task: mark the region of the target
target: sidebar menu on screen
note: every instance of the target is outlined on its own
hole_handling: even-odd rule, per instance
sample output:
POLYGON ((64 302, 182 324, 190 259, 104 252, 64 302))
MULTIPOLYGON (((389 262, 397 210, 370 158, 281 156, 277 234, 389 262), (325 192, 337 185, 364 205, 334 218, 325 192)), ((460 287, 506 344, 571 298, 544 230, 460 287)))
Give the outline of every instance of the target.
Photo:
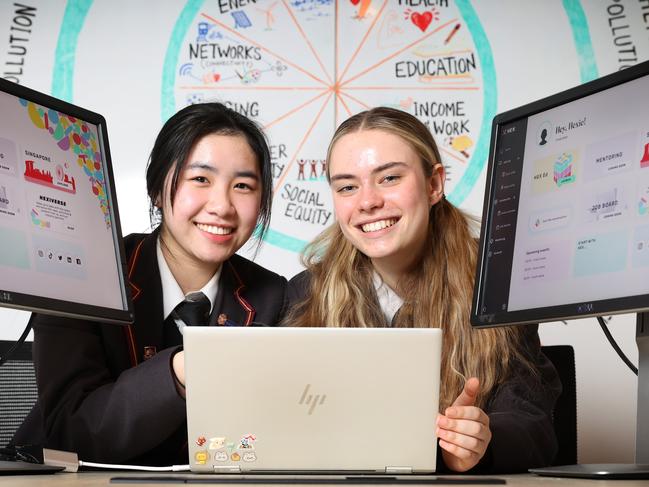
POLYGON ((497 142, 494 154, 490 201, 487 218, 486 241, 484 246, 483 269, 478 315, 483 324, 490 323, 492 315, 507 310, 517 219, 527 124, 527 118, 498 126, 497 142))

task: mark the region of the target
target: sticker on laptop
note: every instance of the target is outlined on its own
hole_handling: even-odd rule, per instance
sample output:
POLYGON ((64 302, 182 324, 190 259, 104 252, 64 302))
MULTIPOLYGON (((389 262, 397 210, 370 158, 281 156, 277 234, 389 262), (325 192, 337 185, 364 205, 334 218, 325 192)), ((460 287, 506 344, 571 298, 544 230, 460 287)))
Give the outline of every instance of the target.
POLYGON ((228 459, 228 454, 224 451, 218 451, 214 453, 214 460, 220 462, 226 462, 228 459))
POLYGON ((237 462, 241 460, 241 457, 239 453, 235 452, 230 456, 230 458, 231 460, 237 462))
POLYGON ((257 460, 257 458, 255 453, 254 451, 252 452, 245 452, 242 457, 242 460, 245 462, 253 462, 257 460))
POLYGON ((241 438, 238 448, 238 449, 249 450, 255 449, 254 448, 254 443, 256 440, 256 436, 253 434, 247 434, 241 438))
POLYGON ((198 465, 205 465, 207 462, 209 458, 209 454, 206 450, 202 450, 195 453, 195 463, 198 465))
POLYGON ((225 445, 226 438, 224 437, 213 437, 209 439, 209 444, 208 449, 213 450, 219 449, 224 447, 225 445))
POLYGON ((196 440, 196 444, 200 447, 202 447, 206 442, 207 441, 205 437, 203 436, 199 436, 196 440))

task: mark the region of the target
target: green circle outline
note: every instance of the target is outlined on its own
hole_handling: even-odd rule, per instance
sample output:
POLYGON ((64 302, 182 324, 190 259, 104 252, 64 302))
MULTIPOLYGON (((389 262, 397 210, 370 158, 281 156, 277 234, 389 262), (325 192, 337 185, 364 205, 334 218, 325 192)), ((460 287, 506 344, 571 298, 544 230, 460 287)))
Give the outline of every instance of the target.
MULTIPOLYGON (((476 145, 476 149, 462 177, 453 191, 448 197, 450 201, 457 205, 461 204, 472 190, 484 167, 488 150, 490 130, 484 130, 491 122, 496 113, 497 101, 496 77, 491 48, 481 24, 476 14, 468 0, 456 0, 456 4, 473 38, 478 54, 483 74, 483 111, 481 135, 476 145)), ((169 44, 163 67, 162 85, 162 117, 163 121, 170 117, 175 112, 174 95, 173 88, 175 84, 176 67, 181 45, 196 13, 203 4, 203 0, 189 0, 178 19, 175 25, 169 44)), ((297 252, 301 252, 308 242, 270 228, 264 237, 264 241, 286 250, 297 252)))
MULTIPOLYGON (((460 205, 473 189, 486 163, 489 143, 491 122, 497 111, 497 84, 492 51, 484 30, 469 0, 456 0, 456 5, 470 32, 477 50, 483 73, 483 113, 480 135, 473 155, 465 172, 449 197, 454 204, 460 205)), ((73 81, 76 49, 79 35, 94 0, 68 0, 65 10, 55 52, 55 67, 53 75, 51 92, 53 96, 72 102, 73 98, 73 81)), ((181 44, 194 18, 205 0, 188 0, 175 23, 165 56, 162 75, 161 98, 161 115, 164 123, 175 111, 175 96, 174 91, 177 62, 181 44)), ((563 0, 563 6, 569 21, 578 57, 582 82, 597 78, 598 74, 587 21, 580 0, 563 0)), ((269 228, 264 240, 271 244, 290 251, 299 252, 303 249, 307 242, 269 228)))
POLYGON ((93 0, 68 0, 64 12, 55 51, 54 70, 52 78, 51 90, 52 96, 62 99, 69 102, 73 101, 73 89, 75 61, 75 57, 79 35, 83 27, 87 15, 93 3, 93 0))

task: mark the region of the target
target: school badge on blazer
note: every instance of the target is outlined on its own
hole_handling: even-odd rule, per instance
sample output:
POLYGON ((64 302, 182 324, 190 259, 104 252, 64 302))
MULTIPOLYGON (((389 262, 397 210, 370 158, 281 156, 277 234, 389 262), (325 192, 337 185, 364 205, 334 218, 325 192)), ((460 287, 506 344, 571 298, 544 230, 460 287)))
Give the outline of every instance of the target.
POLYGON ((154 346, 145 346, 143 352, 143 360, 147 360, 153 357, 157 352, 157 348, 154 346))

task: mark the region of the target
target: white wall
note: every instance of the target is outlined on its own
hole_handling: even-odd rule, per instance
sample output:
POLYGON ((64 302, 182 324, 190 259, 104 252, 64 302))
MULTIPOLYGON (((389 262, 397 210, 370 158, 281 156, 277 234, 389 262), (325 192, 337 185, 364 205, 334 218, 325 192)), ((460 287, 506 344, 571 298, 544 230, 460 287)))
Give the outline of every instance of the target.
MULTIPOLYGON (((296 158, 321 158, 336 123, 365 104, 390 104, 413 110, 413 102, 463 101, 467 114, 468 134, 475 145, 465 161, 446 136, 437 137, 452 175, 447 187, 453 192, 470 169, 483 167, 491 111, 503 111, 586 81, 589 73, 601 76, 633 63, 649 59, 649 2, 640 0, 544 1, 438 1, 435 7, 414 6, 425 2, 373 1, 363 19, 349 1, 339 1, 340 43, 335 51, 333 3, 325 0, 304 2, 264 0, 240 2, 252 26, 236 28, 231 11, 218 11, 226 2, 179 1, 131 2, 124 0, 65 1, 59 0, 25 0, 19 3, 35 7, 27 33, 15 29, 24 24, 15 2, 0 3, 0 66, 3 76, 104 114, 108 121, 123 234, 148 230, 147 200, 143 175, 148 153, 162 121, 174 110, 185 105, 189 97, 215 98, 240 103, 258 102, 260 124, 269 125, 270 144, 286 146, 286 156, 277 155, 277 195, 272 229, 291 240, 308 241, 325 226, 297 221, 287 215, 289 202, 281 196, 288 184, 314 192, 329 209, 328 189, 322 180, 298 181, 296 158), (445 49, 456 57, 458 52, 473 54, 479 59, 478 68, 450 88, 431 90, 437 80, 396 77, 396 62, 436 56, 445 49), (262 59, 214 66, 188 59, 189 45, 197 39, 197 24, 207 21, 212 33, 221 32, 221 44, 261 45, 262 59), (338 75, 351 58, 349 74, 382 62, 380 67, 350 83, 345 96, 324 103, 329 85, 314 81, 305 71, 323 79, 333 71, 338 51, 338 75), (423 29, 414 22, 430 11, 432 21, 423 29), (246 82, 236 76, 256 70, 259 79, 246 82), (456 23, 461 26, 448 46, 444 41, 456 23), (11 54, 18 45, 27 47, 26 55, 11 54), (220 76, 220 81, 205 81, 208 74, 220 76), (459 82, 468 83, 472 90, 458 89, 459 82), (450 21, 438 34, 427 35, 450 21), (191 61, 191 77, 183 67, 191 61), (316 94, 324 94, 322 99, 311 101, 316 94), (399 49, 397 57, 383 61, 399 49)), ((594 319, 543 325, 540 333, 545 344, 572 344, 576 349, 579 408, 579 458, 581 462, 633 462, 635 422, 636 380, 611 350, 594 319)), ((283 240, 275 239, 265 245, 257 261, 289 277, 300 269, 296 252, 283 240)), ((634 318, 626 315, 614 318, 610 328, 632 361, 637 362, 634 318)), ((1 310, 0 339, 17 339, 26 320, 27 313, 1 310)), ((481 212, 484 181, 484 170, 457 202, 475 215, 481 212)))

